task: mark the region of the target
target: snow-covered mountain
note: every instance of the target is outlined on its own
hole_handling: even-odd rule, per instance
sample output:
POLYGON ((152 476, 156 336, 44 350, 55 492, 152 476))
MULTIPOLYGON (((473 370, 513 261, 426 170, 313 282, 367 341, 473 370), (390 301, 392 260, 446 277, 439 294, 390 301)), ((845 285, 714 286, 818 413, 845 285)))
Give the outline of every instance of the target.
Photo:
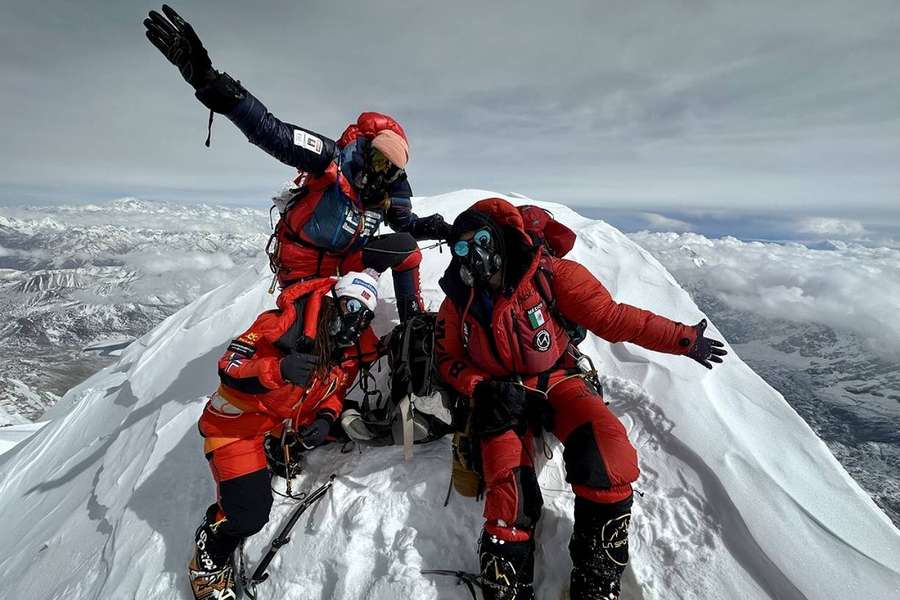
MULTIPOLYGON (((733 353, 723 365, 709 372, 690 360, 590 338, 583 345, 603 373, 606 395, 639 451, 642 469, 632 528, 632 561, 622 598, 766 599, 895 598, 900 594, 900 534, 786 401, 733 353)), ((0 596, 26 599, 190 598, 185 572, 194 528, 214 492, 195 425, 206 396, 216 385, 215 361, 229 339, 272 303, 267 266, 261 262, 182 309, 126 349, 118 361, 70 391, 47 415, 52 422, 0 458, 0 596)), ((299 526, 270 569, 272 577, 261 589, 270 598, 468 598, 466 590, 450 581, 434 581, 419 574, 423 568, 476 568, 475 541, 480 523, 480 504, 457 497, 442 507, 449 474, 449 445, 446 440, 418 448, 412 463, 403 463, 401 448, 366 448, 360 453, 342 454, 339 448, 316 449, 298 485, 309 489, 336 472, 335 489, 299 526)), ((656 259, 606 223, 584 219, 563 206, 546 205, 579 233, 572 257, 584 263, 621 301, 642 306, 685 322, 697 322, 704 314, 656 259)), ((538 530, 537 597, 560 599, 570 566, 566 545, 571 531, 573 496, 565 484, 560 448, 557 443, 539 478, 547 502, 538 530)), ((490 192, 464 191, 421 200, 422 213, 436 208, 449 218, 490 192)), ((435 249, 424 252, 423 287, 433 308, 440 302, 437 281, 450 256, 435 249)), ((247 544, 246 556, 255 563, 292 505, 277 498, 270 525, 247 544)), ((381 304, 375 326, 382 333, 389 328, 393 306, 381 304)), ((391 283, 384 277, 380 291, 389 296, 391 283)))
POLYGON ((40 417, 66 390, 111 362, 99 352, 82 353, 82 348, 135 339, 204 292, 226 282, 234 269, 260 256, 270 227, 264 210, 182 205, 125 198, 106 203, 72 206, 3 208, 0 217, 0 311, 4 316, 0 336, 5 351, 0 356, 0 425, 26 422, 40 417))

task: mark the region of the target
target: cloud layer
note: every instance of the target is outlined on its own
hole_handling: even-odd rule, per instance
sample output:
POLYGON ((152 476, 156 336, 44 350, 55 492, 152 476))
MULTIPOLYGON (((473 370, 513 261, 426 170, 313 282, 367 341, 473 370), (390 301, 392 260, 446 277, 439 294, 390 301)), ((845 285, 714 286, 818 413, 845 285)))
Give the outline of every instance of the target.
MULTIPOLYGON (((894 75, 900 60, 900 4, 896 0, 844 1, 672 2, 452 2, 417 4, 406 1, 302 3, 278 0, 259 6, 232 0, 201 0, 178 7, 200 33, 216 66, 239 78, 280 117, 335 137, 363 110, 381 110, 398 116, 411 138, 410 174, 414 191, 424 195, 467 187, 521 192, 531 197, 577 205, 635 207, 648 212, 679 207, 889 206, 900 187, 900 80, 894 75)), ((3 81, 0 200, 14 201, 21 196, 134 193, 149 197, 255 201, 264 198, 291 170, 250 146, 225 118, 215 121, 212 149, 203 149, 207 114, 177 73, 144 39, 140 22, 153 3, 83 1, 75 3, 37 1, 6 6, 0 26, 0 77, 3 81)))
POLYGON ((733 308, 789 320, 824 323, 838 331, 852 332, 869 341, 873 349, 896 356, 900 347, 900 250, 834 242, 829 250, 811 249, 800 244, 782 244, 740 241, 734 238, 711 239, 694 233, 642 233, 629 234, 632 239, 653 253, 683 285, 711 293, 733 308))

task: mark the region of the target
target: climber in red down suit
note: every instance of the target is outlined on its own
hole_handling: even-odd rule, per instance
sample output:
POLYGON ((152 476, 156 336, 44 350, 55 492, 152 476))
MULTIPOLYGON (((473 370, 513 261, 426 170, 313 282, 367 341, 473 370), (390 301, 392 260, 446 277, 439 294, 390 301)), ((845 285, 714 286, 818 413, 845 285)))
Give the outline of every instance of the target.
POLYGON ((636 451, 628 439, 624 427, 603 402, 600 390, 595 388, 577 366, 578 351, 571 342, 570 333, 576 324, 611 342, 631 342, 656 351, 689 356, 710 367, 726 353, 720 342, 704 337, 705 320, 692 327, 613 300, 603 285, 578 263, 560 257, 574 245, 574 234, 537 207, 517 208, 502 199, 484 199, 460 215, 453 224, 450 239, 453 258, 440 283, 446 294, 437 319, 436 349, 439 374, 459 392, 472 398, 471 428, 481 440, 482 469, 486 490, 484 516, 486 520, 480 542, 480 563, 485 595, 489 600, 524 600, 533 598, 533 530, 541 514, 542 500, 533 463, 532 431, 537 423, 552 432, 563 444, 567 479, 576 495, 574 532, 569 546, 572 558, 571 595, 572 600, 618 599, 620 577, 628 558, 627 534, 632 500, 632 485, 639 473, 636 451))
POLYGON ((268 520, 272 501, 270 463, 276 473, 290 478, 291 458, 326 442, 333 425, 342 412, 345 393, 361 366, 378 360, 378 341, 370 326, 377 300, 377 280, 369 273, 350 272, 339 279, 328 277, 309 280, 287 287, 277 298, 277 309, 263 312, 248 330, 232 341, 218 363, 220 386, 210 398, 199 421, 205 451, 217 488, 217 502, 211 505, 195 537, 195 550, 189 568, 193 591, 198 600, 221 600, 234 597, 233 553, 242 539, 260 531, 268 520))
POLYGON ((393 269, 395 294, 401 322, 423 309, 418 278, 421 253, 416 240, 445 239, 450 227, 438 213, 421 219, 411 211, 412 192, 405 170, 409 155, 409 144, 403 128, 393 117, 375 112, 363 112, 336 141, 305 128, 278 119, 237 80, 213 68, 208 54, 193 28, 169 6, 163 5, 161 14, 152 10, 144 21, 147 39, 175 66, 194 89, 196 98, 212 112, 224 115, 256 146, 299 172, 295 180, 274 199, 281 216, 267 249, 274 269, 281 286, 310 277, 327 276, 370 268, 380 272, 393 269), (396 232, 381 235, 377 233, 383 221, 396 232))

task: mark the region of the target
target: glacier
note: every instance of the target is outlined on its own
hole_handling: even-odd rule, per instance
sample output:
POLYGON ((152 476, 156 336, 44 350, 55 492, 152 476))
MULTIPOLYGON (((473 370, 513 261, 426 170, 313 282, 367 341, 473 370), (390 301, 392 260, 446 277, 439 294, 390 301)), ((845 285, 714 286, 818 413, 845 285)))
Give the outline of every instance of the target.
MULTIPOLYGON (((641 467, 631 532, 632 560, 624 582, 623 599, 820 599, 855 597, 876 599, 900 597, 900 533, 786 401, 733 353, 712 372, 685 358, 654 353, 629 344, 610 344, 591 335, 581 346, 597 363, 611 409, 622 419, 639 453, 641 467)), ((262 261, 171 316, 123 351, 119 360, 69 391, 43 418, 49 422, 0 456, 0 597, 28 599, 191 598, 185 570, 195 527, 215 493, 195 424, 207 396, 217 385, 215 362, 228 341, 275 301, 266 291, 272 276, 262 261)), ((443 507, 450 469, 449 440, 416 448, 412 462, 404 463, 402 447, 364 448, 346 454, 331 446, 315 450, 294 489, 311 489, 337 473, 334 490, 299 522, 292 539, 270 566, 271 579, 258 589, 262 598, 299 599, 468 598, 468 592, 451 580, 422 577, 421 568, 477 569, 475 543, 481 522, 481 504, 456 496, 443 507)), ((538 202, 579 234, 571 257, 586 265, 617 299, 692 324, 704 316, 678 282, 647 252, 607 223, 584 218, 562 205, 538 202)), ((566 549, 572 526, 573 495, 565 484, 560 445, 551 440, 552 453, 539 472, 546 507, 537 532, 536 597, 564 599, 570 563, 566 549)), ((437 210, 449 219, 482 197, 503 197, 515 203, 532 202, 521 196, 474 190, 416 199, 415 208, 424 215, 437 210)), ((429 308, 436 309, 442 297, 437 284, 450 255, 433 247, 424 252, 422 286, 429 308)), ((251 566, 262 555, 293 503, 277 497, 269 525, 245 545, 251 566)), ((375 320, 376 332, 385 333, 392 325, 391 283, 388 276, 381 279, 382 302, 375 320)))

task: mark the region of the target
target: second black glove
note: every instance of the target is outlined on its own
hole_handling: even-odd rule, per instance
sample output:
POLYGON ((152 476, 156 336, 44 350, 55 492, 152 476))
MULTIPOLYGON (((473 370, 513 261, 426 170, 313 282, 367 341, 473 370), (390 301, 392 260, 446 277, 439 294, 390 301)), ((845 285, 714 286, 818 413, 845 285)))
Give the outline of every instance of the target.
POLYGON ((324 443, 334 421, 333 416, 327 413, 320 413, 312 423, 298 432, 300 443, 305 450, 310 450, 324 443))
POLYGON ((696 361, 708 369, 713 369, 713 363, 723 363, 723 357, 728 354, 722 342, 714 339, 705 337, 704 333, 707 327, 707 323, 706 319, 702 319, 699 323, 694 326, 696 333, 696 340, 686 355, 696 361))
POLYGON ((416 240, 446 240, 450 237, 451 227, 444 219, 441 215, 436 213, 427 217, 421 217, 416 219, 410 227, 409 232, 416 240))

